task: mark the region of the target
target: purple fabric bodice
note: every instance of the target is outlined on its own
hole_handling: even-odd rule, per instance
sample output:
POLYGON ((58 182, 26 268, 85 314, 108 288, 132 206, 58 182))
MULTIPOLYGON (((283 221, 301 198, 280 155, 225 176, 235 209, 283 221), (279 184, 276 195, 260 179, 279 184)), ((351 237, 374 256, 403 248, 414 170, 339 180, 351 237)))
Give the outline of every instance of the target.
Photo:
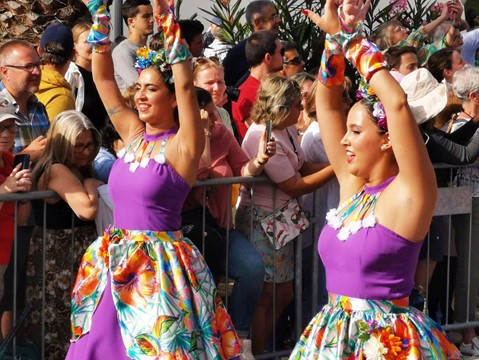
MULTIPOLYGON (((181 226, 181 210, 185 199, 190 189, 187 183, 166 162, 162 164, 151 158, 146 168, 138 167, 134 173, 129 170, 130 163, 125 163, 124 158, 120 158, 115 163, 112 169, 109 180, 109 192, 114 204, 114 227, 135 230, 147 230, 158 231, 179 230, 181 226)), ((145 141, 151 141, 160 140, 176 133, 177 129, 171 129, 165 132, 153 135, 143 134, 145 141)))
MULTIPOLYGON (((414 286, 414 275, 418 259, 421 243, 411 242, 380 224, 376 223, 373 227, 361 228, 356 234, 351 234, 347 240, 342 241, 337 238, 338 231, 326 224, 319 238, 318 249, 326 270, 326 282, 328 292, 335 294, 364 299, 385 300, 399 299, 409 296, 414 286)), ((382 191, 393 179, 392 178, 375 187, 366 187, 365 192, 372 194, 382 191)))

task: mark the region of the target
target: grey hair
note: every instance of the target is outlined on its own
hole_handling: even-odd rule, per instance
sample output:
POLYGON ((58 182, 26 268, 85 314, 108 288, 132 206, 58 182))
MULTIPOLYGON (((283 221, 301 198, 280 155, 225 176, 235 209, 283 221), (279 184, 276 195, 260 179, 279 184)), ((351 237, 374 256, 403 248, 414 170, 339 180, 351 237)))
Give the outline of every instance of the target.
POLYGON ((455 96, 460 99, 464 102, 468 102, 469 93, 479 91, 479 68, 475 67, 471 65, 466 65, 464 68, 454 73, 453 78, 453 82, 452 86, 455 96))

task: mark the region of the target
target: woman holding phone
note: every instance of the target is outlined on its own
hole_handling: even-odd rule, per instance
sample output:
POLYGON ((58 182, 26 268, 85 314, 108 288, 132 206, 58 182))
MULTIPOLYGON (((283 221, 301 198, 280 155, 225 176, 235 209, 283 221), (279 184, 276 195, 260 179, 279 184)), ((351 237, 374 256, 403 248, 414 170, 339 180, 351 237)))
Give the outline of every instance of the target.
POLYGON ((297 135, 296 123, 302 110, 300 88, 297 82, 289 78, 283 78, 276 75, 270 75, 262 83, 251 114, 254 123, 249 127, 241 147, 251 159, 258 153, 258 146, 267 128, 272 128, 271 135, 276 141, 276 153, 264 166, 264 173, 276 184, 254 184, 254 204, 252 201, 249 190, 244 186, 241 191, 241 202, 236 215, 237 228, 247 236, 262 256, 265 264, 265 272, 263 290, 259 306, 253 319, 252 334, 252 344, 253 354, 262 354, 272 333, 272 329, 278 318, 293 298, 294 256, 293 240, 276 251, 261 225, 261 221, 275 209, 279 209, 291 200, 319 188, 333 177, 333 169, 322 164, 306 162, 297 135), (253 229, 251 233, 250 216, 253 216, 253 229), (276 307, 273 311, 273 293, 276 307))

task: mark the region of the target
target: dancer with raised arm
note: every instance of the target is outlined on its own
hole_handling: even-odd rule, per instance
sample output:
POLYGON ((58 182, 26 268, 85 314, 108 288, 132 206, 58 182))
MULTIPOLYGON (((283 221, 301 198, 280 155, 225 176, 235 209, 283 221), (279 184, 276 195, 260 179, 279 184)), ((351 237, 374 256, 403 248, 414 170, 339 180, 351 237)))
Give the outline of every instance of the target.
POLYGON ((320 236, 318 248, 324 264, 330 301, 312 320, 297 344, 289 359, 460 359, 460 353, 446 338, 439 326, 422 313, 408 306, 408 297, 414 286, 414 273, 421 244, 429 228, 437 196, 434 172, 415 120, 408 106, 405 94, 386 68, 383 57, 377 47, 358 34, 370 1, 345 0, 339 12, 335 0, 327 0, 323 17, 306 10, 303 12, 328 34, 320 72, 316 98, 317 114, 326 151, 340 185, 340 204, 327 214, 327 223, 320 236), (342 103, 345 58, 351 61, 370 87, 365 97, 351 108, 346 121, 342 103))
POLYGON ((94 51, 92 60, 93 78, 112 123, 125 143, 125 150, 113 167, 109 180, 109 190, 115 206, 114 223, 89 249, 83 257, 72 297, 72 342, 67 359, 137 359, 160 358, 206 359, 231 359, 240 355, 240 344, 232 323, 222 304, 210 272, 198 250, 181 232, 181 211, 184 200, 196 179, 199 159, 203 151, 205 133, 202 125, 192 77, 190 57, 171 9, 164 0, 156 0, 153 7, 156 21, 165 34, 165 50, 156 52, 140 51, 137 67, 141 70, 134 97, 138 115, 126 105, 115 82, 108 35, 110 18, 105 0, 91 0, 87 4, 95 20, 88 40, 94 51))

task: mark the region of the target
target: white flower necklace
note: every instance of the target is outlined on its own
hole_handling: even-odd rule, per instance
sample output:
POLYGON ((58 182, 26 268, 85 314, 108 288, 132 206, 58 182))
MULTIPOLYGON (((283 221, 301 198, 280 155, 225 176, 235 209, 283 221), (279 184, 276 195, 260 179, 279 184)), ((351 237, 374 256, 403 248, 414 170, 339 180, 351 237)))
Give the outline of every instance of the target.
POLYGON ((374 227, 376 223, 376 219, 374 213, 374 209, 378 198, 381 193, 369 194, 365 192, 365 189, 363 189, 354 195, 342 204, 336 209, 332 209, 327 213, 326 220, 331 227, 336 230, 340 229, 337 235, 339 240, 344 241, 348 239, 351 234, 355 234, 362 228, 374 227), (351 215, 350 221, 348 225, 344 226, 344 221, 351 215))
MULTIPOLYGON (((130 172, 135 172, 139 167, 144 168, 148 166, 150 159, 151 154, 156 144, 156 140, 150 141, 144 140, 143 136, 139 137, 129 145, 127 149, 122 149, 119 153, 119 158, 124 158, 124 163, 130 163, 129 168, 130 172)), ((153 158, 157 163, 164 164, 166 160, 164 155, 166 144, 169 138, 165 138, 161 140, 159 153, 153 158)))

